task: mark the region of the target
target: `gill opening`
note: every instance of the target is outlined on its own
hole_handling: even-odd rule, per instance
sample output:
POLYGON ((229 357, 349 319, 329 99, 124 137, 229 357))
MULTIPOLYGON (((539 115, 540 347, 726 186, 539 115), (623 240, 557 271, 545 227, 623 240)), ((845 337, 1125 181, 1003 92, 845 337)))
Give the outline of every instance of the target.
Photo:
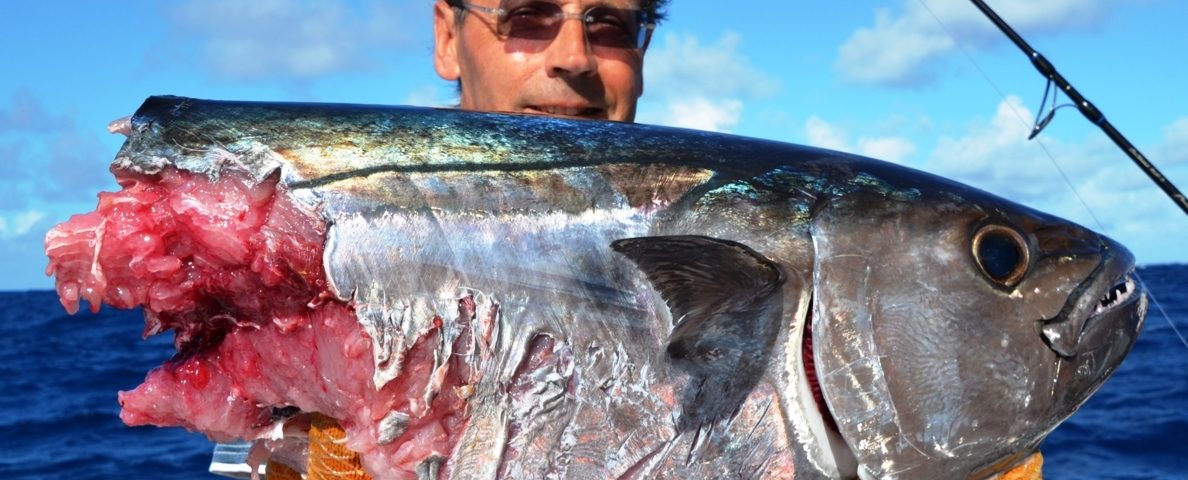
MULTIPOLYGON (((1048 82, 1041 105, 1034 122, 1030 122, 1007 100, 1007 96, 974 58, 970 52, 928 5, 926 0, 917 0, 982 77, 998 95, 1016 118, 1024 124, 1031 124, 1028 140, 1034 140, 1057 171, 1074 196, 1092 219, 1099 231, 1107 231, 1104 225, 1076 188, 1064 170, 1038 135, 1051 121, 1058 109, 1068 105, 1056 106, 1056 99, 1061 89, 1077 103, 1072 105, 1078 108, 1090 122, 1098 126, 1187 214, 1188 203, 1183 194, 1152 165, 1146 157, 1106 120, 1103 114, 1068 83, 1045 58, 1032 48, 981 0, 971 0, 989 19, 1025 53, 1048 82), (1041 119, 1043 109, 1048 102, 1048 90, 1054 82, 1059 87, 1052 97, 1052 103, 1047 115, 1041 119)), ((1147 285, 1136 270, 1133 274, 1136 281, 1143 284, 1149 299, 1179 339, 1184 347, 1188 351, 1188 341, 1161 305, 1153 291, 1145 286, 1147 285)))

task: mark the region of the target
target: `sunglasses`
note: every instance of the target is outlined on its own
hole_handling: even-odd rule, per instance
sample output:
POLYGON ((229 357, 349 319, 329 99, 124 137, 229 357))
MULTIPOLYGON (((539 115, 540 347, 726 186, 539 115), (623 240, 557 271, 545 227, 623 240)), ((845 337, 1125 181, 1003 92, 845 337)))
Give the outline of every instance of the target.
POLYGON ((579 14, 563 12, 561 6, 555 3, 539 0, 503 0, 498 8, 485 7, 460 0, 445 0, 449 6, 460 9, 486 13, 496 17, 496 33, 504 39, 511 38, 527 40, 552 40, 558 33, 563 21, 574 18, 582 21, 587 42, 594 46, 621 49, 645 49, 650 38, 650 32, 657 26, 651 14, 643 10, 594 6, 579 14))

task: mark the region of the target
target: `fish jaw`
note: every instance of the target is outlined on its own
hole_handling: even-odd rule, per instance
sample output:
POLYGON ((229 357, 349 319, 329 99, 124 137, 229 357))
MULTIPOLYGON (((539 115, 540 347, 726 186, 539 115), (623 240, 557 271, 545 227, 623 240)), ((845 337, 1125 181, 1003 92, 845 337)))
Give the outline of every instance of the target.
POLYGON ((1052 407, 1052 415, 1062 421, 1072 415, 1118 368, 1135 343, 1144 323, 1148 305, 1147 289, 1135 276, 1133 255, 1124 247, 1111 239, 1101 236, 1098 243, 1101 260, 1094 274, 1075 291, 1060 314, 1043 322, 1041 328, 1043 338, 1060 359, 1053 394, 1056 399, 1052 407))

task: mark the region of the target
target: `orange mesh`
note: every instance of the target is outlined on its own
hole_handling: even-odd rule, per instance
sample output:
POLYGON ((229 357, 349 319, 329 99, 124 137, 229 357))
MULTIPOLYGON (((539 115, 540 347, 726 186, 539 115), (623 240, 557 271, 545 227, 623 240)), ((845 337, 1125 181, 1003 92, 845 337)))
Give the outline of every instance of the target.
POLYGON ((288 466, 282 463, 270 460, 267 464, 266 475, 267 480, 302 480, 302 477, 300 473, 288 466))
POLYGON ((345 432, 333 418, 318 414, 312 415, 309 436, 310 443, 307 470, 307 480, 372 480, 362 468, 358 454, 344 447, 346 436, 345 432))
POLYGON ((1038 451, 1029 457, 1021 464, 1003 474, 999 480, 1042 480, 1042 465, 1043 461, 1042 456, 1038 451))

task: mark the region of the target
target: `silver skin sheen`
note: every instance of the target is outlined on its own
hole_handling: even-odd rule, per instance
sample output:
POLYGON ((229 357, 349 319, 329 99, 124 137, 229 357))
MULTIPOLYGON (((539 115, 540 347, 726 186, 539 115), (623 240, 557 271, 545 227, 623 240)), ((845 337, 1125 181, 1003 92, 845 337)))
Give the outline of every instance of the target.
POLYGON ((827 150, 710 133, 617 123, 397 107, 224 102, 153 96, 122 129, 130 136, 112 168, 152 174, 168 166, 209 175, 279 176, 282 187, 330 224, 324 263, 335 295, 351 301, 374 343, 377 386, 400 375, 398 359, 435 315, 447 322, 441 356, 464 355, 481 377, 468 399, 471 418, 453 455, 425 460, 425 473, 446 466, 452 478, 738 478, 985 478, 1000 472, 1037 449, 1046 435, 1080 406, 1119 365, 1137 337, 1147 305, 1141 286, 1130 278, 1134 258, 1118 243, 1081 227, 952 181, 894 165, 827 150), (479 322, 471 322, 475 344, 466 352, 451 352, 460 298, 473 299, 479 322), (507 389, 527 356, 546 345, 552 362, 533 372, 531 389, 507 389), (814 401, 809 377, 816 377, 827 414, 814 401), (811 331, 812 367, 805 360, 806 332, 811 331))

